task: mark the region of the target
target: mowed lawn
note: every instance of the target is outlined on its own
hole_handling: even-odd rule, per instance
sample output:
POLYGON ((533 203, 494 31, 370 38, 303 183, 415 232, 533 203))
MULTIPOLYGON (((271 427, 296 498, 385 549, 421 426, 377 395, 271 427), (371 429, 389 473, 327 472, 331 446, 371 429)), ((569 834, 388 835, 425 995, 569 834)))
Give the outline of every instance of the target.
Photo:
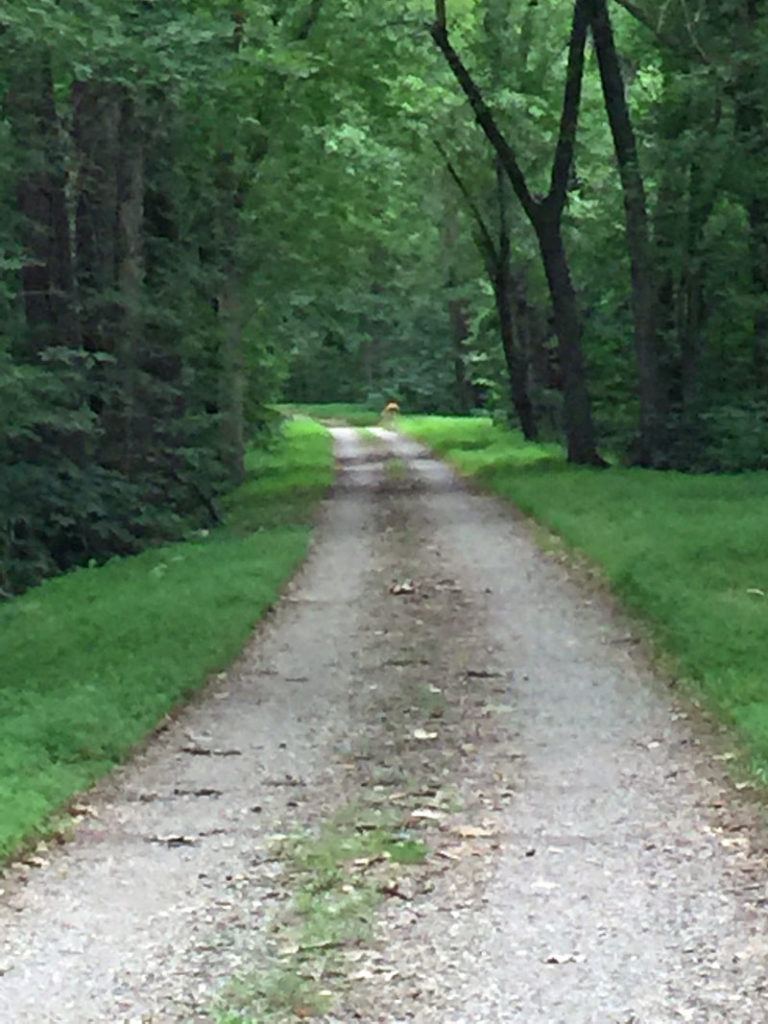
POLYGON ((227 666, 238 654, 255 624, 275 600, 283 583, 304 556, 310 539, 313 507, 329 486, 333 474, 330 436, 310 421, 287 423, 282 438, 269 450, 249 453, 247 481, 225 501, 225 526, 189 540, 55 578, 0 607, 0 858, 45 828, 51 813, 126 755, 173 708, 199 688, 210 674, 227 666))
POLYGON ((768 472, 733 475, 700 475, 618 468, 595 470, 568 466, 558 446, 525 443, 519 434, 495 426, 487 419, 444 417, 403 417, 400 429, 426 442, 465 473, 476 475, 489 489, 509 499, 599 566, 616 594, 650 623, 660 648, 674 654, 680 675, 694 682, 720 716, 736 726, 761 776, 768 782, 768 472))

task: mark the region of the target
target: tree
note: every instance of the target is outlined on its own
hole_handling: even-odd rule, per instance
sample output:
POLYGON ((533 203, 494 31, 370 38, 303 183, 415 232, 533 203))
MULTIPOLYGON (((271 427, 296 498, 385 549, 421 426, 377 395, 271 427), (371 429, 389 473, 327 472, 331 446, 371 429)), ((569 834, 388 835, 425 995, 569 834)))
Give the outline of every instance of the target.
POLYGON ((491 143, 536 234, 550 293, 563 377, 564 418, 569 460, 579 464, 605 465, 597 450, 581 343, 582 337, 581 313, 573 284, 562 234, 562 219, 572 164, 578 117, 587 27, 587 11, 583 0, 576 0, 569 42, 565 89, 558 137, 552 164, 549 191, 543 198, 537 198, 531 193, 514 149, 502 133, 478 86, 450 42, 444 0, 436 0, 432 37, 444 56, 466 96, 480 125, 491 143))

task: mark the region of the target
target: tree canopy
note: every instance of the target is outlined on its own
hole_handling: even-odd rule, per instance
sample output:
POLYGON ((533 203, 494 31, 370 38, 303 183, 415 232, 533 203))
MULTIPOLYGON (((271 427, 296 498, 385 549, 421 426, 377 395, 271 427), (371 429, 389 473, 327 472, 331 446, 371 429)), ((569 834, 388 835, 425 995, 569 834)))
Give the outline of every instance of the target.
POLYGON ((6 597, 47 575, 215 523, 217 493, 242 478, 245 444, 269 438, 275 400, 397 401, 412 411, 469 412, 479 405, 520 425, 527 437, 563 437, 572 461, 602 465, 604 455, 651 467, 709 472, 765 467, 768 460, 768 118, 765 8, 758 0, 457 0, 368 4, 355 0, 170 0, 42 0, 0 11, 0 135, 6 159, 0 162, 0 587, 6 597))

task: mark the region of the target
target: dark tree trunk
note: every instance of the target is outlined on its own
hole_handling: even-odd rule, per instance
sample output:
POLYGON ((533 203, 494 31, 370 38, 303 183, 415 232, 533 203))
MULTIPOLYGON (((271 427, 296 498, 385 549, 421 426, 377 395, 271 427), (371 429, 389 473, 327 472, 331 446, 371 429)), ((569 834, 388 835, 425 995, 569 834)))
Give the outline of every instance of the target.
POLYGON ((222 322, 223 338, 221 353, 221 366, 219 406, 222 412, 221 432, 223 460, 236 484, 245 479, 245 374, 243 344, 243 316, 241 291, 233 270, 220 293, 219 300, 219 313, 222 322))
POLYGON ((502 344, 508 371, 511 400, 517 414, 525 440, 534 441, 539 437, 533 406, 528 393, 528 362, 526 349, 520 336, 515 327, 511 257, 511 236, 507 195, 507 186, 503 167, 497 155, 496 160, 496 186, 499 221, 498 244, 495 254, 492 281, 496 302, 502 344))
POLYGON ((21 168, 17 188, 18 207, 23 219, 23 240, 26 262, 21 271, 22 294, 29 332, 16 354, 32 359, 39 351, 51 346, 76 346, 78 342, 78 327, 73 298, 73 278, 63 150, 57 121, 49 54, 35 49, 17 70, 9 92, 8 105, 12 128, 22 151, 28 154, 25 166, 21 168))
POLYGON ((463 414, 469 413, 474 406, 474 395, 471 384, 468 378, 465 360, 467 339, 469 335, 469 326, 465 301, 453 297, 448 303, 451 332, 456 400, 459 410, 463 414))
POLYGON ((644 184, 640 169, 635 137, 625 96, 623 78, 605 0, 591 0, 590 22, 600 71, 605 106, 612 134, 623 190, 627 245, 630 259, 635 348, 638 374, 640 409, 640 431, 637 460, 642 465, 653 466, 663 458, 663 434, 666 415, 666 397, 660 382, 656 302, 657 297, 644 184))
POLYGON ((118 364, 121 382, 122 425, 122 468, 130 477, 137 462, 151 446, 153 438, 152 410, 139 410, 138 371, 141 349, 144 342, 144 323, 143 300, 145 271, 144 258, 144 206, 145 184, 143 121, 137 99, 124 94, 120 106, 120 154, 117 183, 117 234, 116 265, 121 321, 119 336, 118 364))
POLYGON ((139 416, 138 369, 144 338, 143 296, 144 284, 144 124, 136 100, 124 87, 91 80, 73 86, 73 135, 79 164, 78 191, 75 210, 77 283, 83 312, 84 342, 90 351, 107 353, 114 360, 104 368, 95 384, 92 406, 99 412, 102 431, 101 456, 105 462, 130 476, 152 445, 151 415, 139 416))
POLYGON ((77 179, 78 187, 75 204, 75 266, 85 347, 92 351, 102 351, 114 355, 119 318, 115 291, 117 286, 117 222, 120 107, 117 88, 97 81, 75 82, 72 89, 73 127, 72 131, 78 165, 77 179))
POLYGON ((753 291, 757 305, 754 321, 753 344, 753 360, 758 382, 764 386, 768 385, 768 210, 766 160, 768 153, 768 132, 766 128, 766 105, 758 84, 756 72, 744 71, 737 81, 735 101, 735 119, 736 135, 751 171, 748 194, 744 198, 749 228, 749 248, 753 291))
POLYGON ((520 347, 520 339, 516 337, 513 307, 513 286, 509 267, 499 267, 493 282, 494 292, 503 350, 508 372, 511 400, 519 421, 521 429, 526 440, 535 442, 538 438, 538 429, 534 410, 528 391, 527 382, 528 370, 527 361, 520 347))
POLYGON ((581 464, 604 466, 605 462, 595 451, 593 427, 588 394, 586 372, 581 345, 581 313, 573 285, 563 242, 559 218, 539 217, 537 224, 537 234, 543 263, 553 304, 554 328, 558 343, 558 351, 563 383, 563 412, 569 461, 581 464))
POLYGON ((464 300, 455 294, 459 281, 454 260, 458 234, 458 227, 455 207, 446 196, 444 202, 444 210, 442 228, 443 249, 446 257, 447 271, 445 282, 451 347, 450 356, 453 366, 455 404, 460 413, 468 413, 474 407, 474 396, 466 373, 465 356, 466 341, 469 335, 469 327, 464 300))

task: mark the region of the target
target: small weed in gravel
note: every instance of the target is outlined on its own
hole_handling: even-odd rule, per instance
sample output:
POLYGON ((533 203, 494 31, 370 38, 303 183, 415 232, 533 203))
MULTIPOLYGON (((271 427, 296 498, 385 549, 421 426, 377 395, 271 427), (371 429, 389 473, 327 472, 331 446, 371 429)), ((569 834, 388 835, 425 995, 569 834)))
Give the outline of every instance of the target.
POLYGON ((285 863, 284 882, 292 891, 291 901, 272 926, 273 940, 263 967, 233 981, 226 990, 215 1013, 216 1024, 271 1024, 319 1015, 331 1008, 334 994, 344 976, 344 952, 370 941, 376 908, 395 887, 392 864, 402 868, 423 863, 427 855, 427 845, 405 828, 401 812, 351 805, 340 810, 318 833, 303 832, 280 842, 280 854, 285 863))

